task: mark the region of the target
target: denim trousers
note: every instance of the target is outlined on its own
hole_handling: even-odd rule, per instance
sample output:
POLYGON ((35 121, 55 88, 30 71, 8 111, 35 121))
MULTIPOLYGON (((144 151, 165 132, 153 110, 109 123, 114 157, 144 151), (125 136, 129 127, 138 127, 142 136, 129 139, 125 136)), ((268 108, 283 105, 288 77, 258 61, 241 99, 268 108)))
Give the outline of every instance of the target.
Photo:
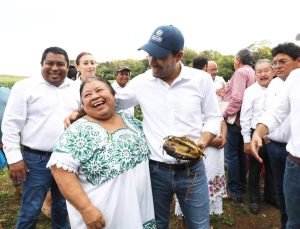
POLYGON ((51 192, 52 202, 51 209, 51 220, 52 228, 57 229, 61 229, 70 228, 68 221, 68 216, 65 199, 60 192, 52 175, 50 169, 46 168, 46 165, 49 160, 50 156, 40 155, 25 151, 23 154, 23 159, 29 171, 27 174, 27 179, 23 184, 23 188, 22 201, 16 228, 19 229, 28 229, 35 228, 41 209, 43 203, 47 193, 50 188, 51 192))
POLYGON ((273 172, 273 180, 276 188, 278 199, 279 206, 281 217, 281 227, 282 229, 286 228, 286 225, 288 217, 287 215, 286 208, 285 198, 283 190, 283 181, 285 172, 286 160, 288 153, 286 150, 286 145, 287 144, 273 141, 270 142, 272 143, 267 144, 267 149, 270 162, 271 168, 273 172))
POLYGON ((247 185, 246 180, 246 161, 245 157, 244 148, 243 138, 241 134, 241 128, 235 124, 227 124, 227 142, 224 149, 225 159, 225 165, 227 170, 228 176, 228 194, 235 197, 242 197, 242 194, 245 189, 247 185))
POLYGON ((296 229, 300 228, 300 164, 297 163, 288 157, 287 156, 283 185, 284 183, 284 192, 286 207, 286 209, 288 217, 286 228, 289 229, 296 229))
POLYGON ((209 229, 209 200, 208 187, 203 160, 201 160, 196 163, 181 170, 176 170, 168 168, 162 167, 159 165, 150 163, 150 171, 155 213, 156 224, 158 229, 165 229, 169 228, 170 214, 170 205, 173 199, 174 193, 176 194, 182 211, 185 217, 189 229, 209 229))
POLYGON ((273 180, 273 176, 267 151, 266 146, 264 143, 263 145, 259 150, 259 155, 263 160, 263 164, 259 163, 251 154, 250 157, 249 173, 248 180, 249 202, 251 203, 255 203, 259 204, 261 200, 260 189, 260 181, 262 165, 266 166, 265 167, 264 182, 264 200, 269 203, 272 204, 277 205, 277 195, 275 190, 275 186, 273 180))

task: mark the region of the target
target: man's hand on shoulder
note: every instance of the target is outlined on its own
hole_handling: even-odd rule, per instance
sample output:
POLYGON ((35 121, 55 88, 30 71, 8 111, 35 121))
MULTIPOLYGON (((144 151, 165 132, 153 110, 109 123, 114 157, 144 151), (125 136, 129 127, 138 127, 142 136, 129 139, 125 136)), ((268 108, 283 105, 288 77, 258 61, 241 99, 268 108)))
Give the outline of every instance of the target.
POLYGON ((75 110, 68 116, 64 119, 64 128, 67 129, 73 122, 82 117, 86 114, 82 108, 75 110))

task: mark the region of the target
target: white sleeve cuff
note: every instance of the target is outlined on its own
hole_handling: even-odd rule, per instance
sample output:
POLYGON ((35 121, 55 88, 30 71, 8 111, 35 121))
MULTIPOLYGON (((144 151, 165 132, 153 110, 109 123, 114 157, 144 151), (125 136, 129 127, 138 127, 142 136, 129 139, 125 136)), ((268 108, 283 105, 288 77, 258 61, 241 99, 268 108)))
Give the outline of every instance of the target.
POLYGON ((78 169, 80 165, 79 161, 78 161, 72 157, 72 155, 64 153, 52 153, 51 157, 46 166, 47 168, 51 168, 51 166, 55 165, 58 167, 56 168, 61 168, 69 172, 74 172, 72 173, 78 174, 78 169))
POLYGON ((7 153, 6 154, 4 149, 4 151, 7 161, 8 165, 13 164, 22 160, 23 160, 23 157, 21 152, 19 151, 7 153))

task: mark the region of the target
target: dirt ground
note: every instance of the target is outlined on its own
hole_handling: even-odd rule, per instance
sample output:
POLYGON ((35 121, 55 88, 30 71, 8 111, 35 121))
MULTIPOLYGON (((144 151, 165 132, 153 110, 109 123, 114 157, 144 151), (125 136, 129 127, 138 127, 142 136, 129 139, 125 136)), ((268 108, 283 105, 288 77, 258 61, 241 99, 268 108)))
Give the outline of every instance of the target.
MULTIPOLYGON (((280 229, 280 215, 278 210, 272 206, 264 203, 261 204, 261 212, 257 215, 249 214, 247 203, 247 194, 244 195, 245 203, 243 204, 239 204, 229 201, 224 201, 224 214, 218 216, 214 216, 210 219, 214 229, 280 229)), ((0 174, 0 229, 14 229, 17 219, 18 211, 20 204, 20 197, 14 193, 14 189, 9 178, 8 179, 7 171, 1 171, 0 174)), ((181 217, 175 217, 172 212, 170 229, 185 229, 185 227, 181 217)), ((39 229, 46 229, 50 228, 50 220, 45 217, 46 216, 41 215, 37 227, 39 229)), ((171 210, 173 213, 174 206, 171 206, 171 210)))

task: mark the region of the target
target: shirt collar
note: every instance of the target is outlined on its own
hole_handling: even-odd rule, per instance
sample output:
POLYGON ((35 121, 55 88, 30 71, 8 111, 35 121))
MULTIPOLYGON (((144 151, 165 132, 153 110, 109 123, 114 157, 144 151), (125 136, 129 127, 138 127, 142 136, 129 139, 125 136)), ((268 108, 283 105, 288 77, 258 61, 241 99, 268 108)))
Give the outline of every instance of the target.
MULTIPOLYGON (((63 83, 59 86, 57 87, 60 88, 67 87, 71 85, 73 82, 73 81, 66 77, 63 83)), ((51 86, 55 86, 49 83, 44 79, 42 75, 39 77, 38 77, 35 79, 38 84, 45 84, 51 86)))

